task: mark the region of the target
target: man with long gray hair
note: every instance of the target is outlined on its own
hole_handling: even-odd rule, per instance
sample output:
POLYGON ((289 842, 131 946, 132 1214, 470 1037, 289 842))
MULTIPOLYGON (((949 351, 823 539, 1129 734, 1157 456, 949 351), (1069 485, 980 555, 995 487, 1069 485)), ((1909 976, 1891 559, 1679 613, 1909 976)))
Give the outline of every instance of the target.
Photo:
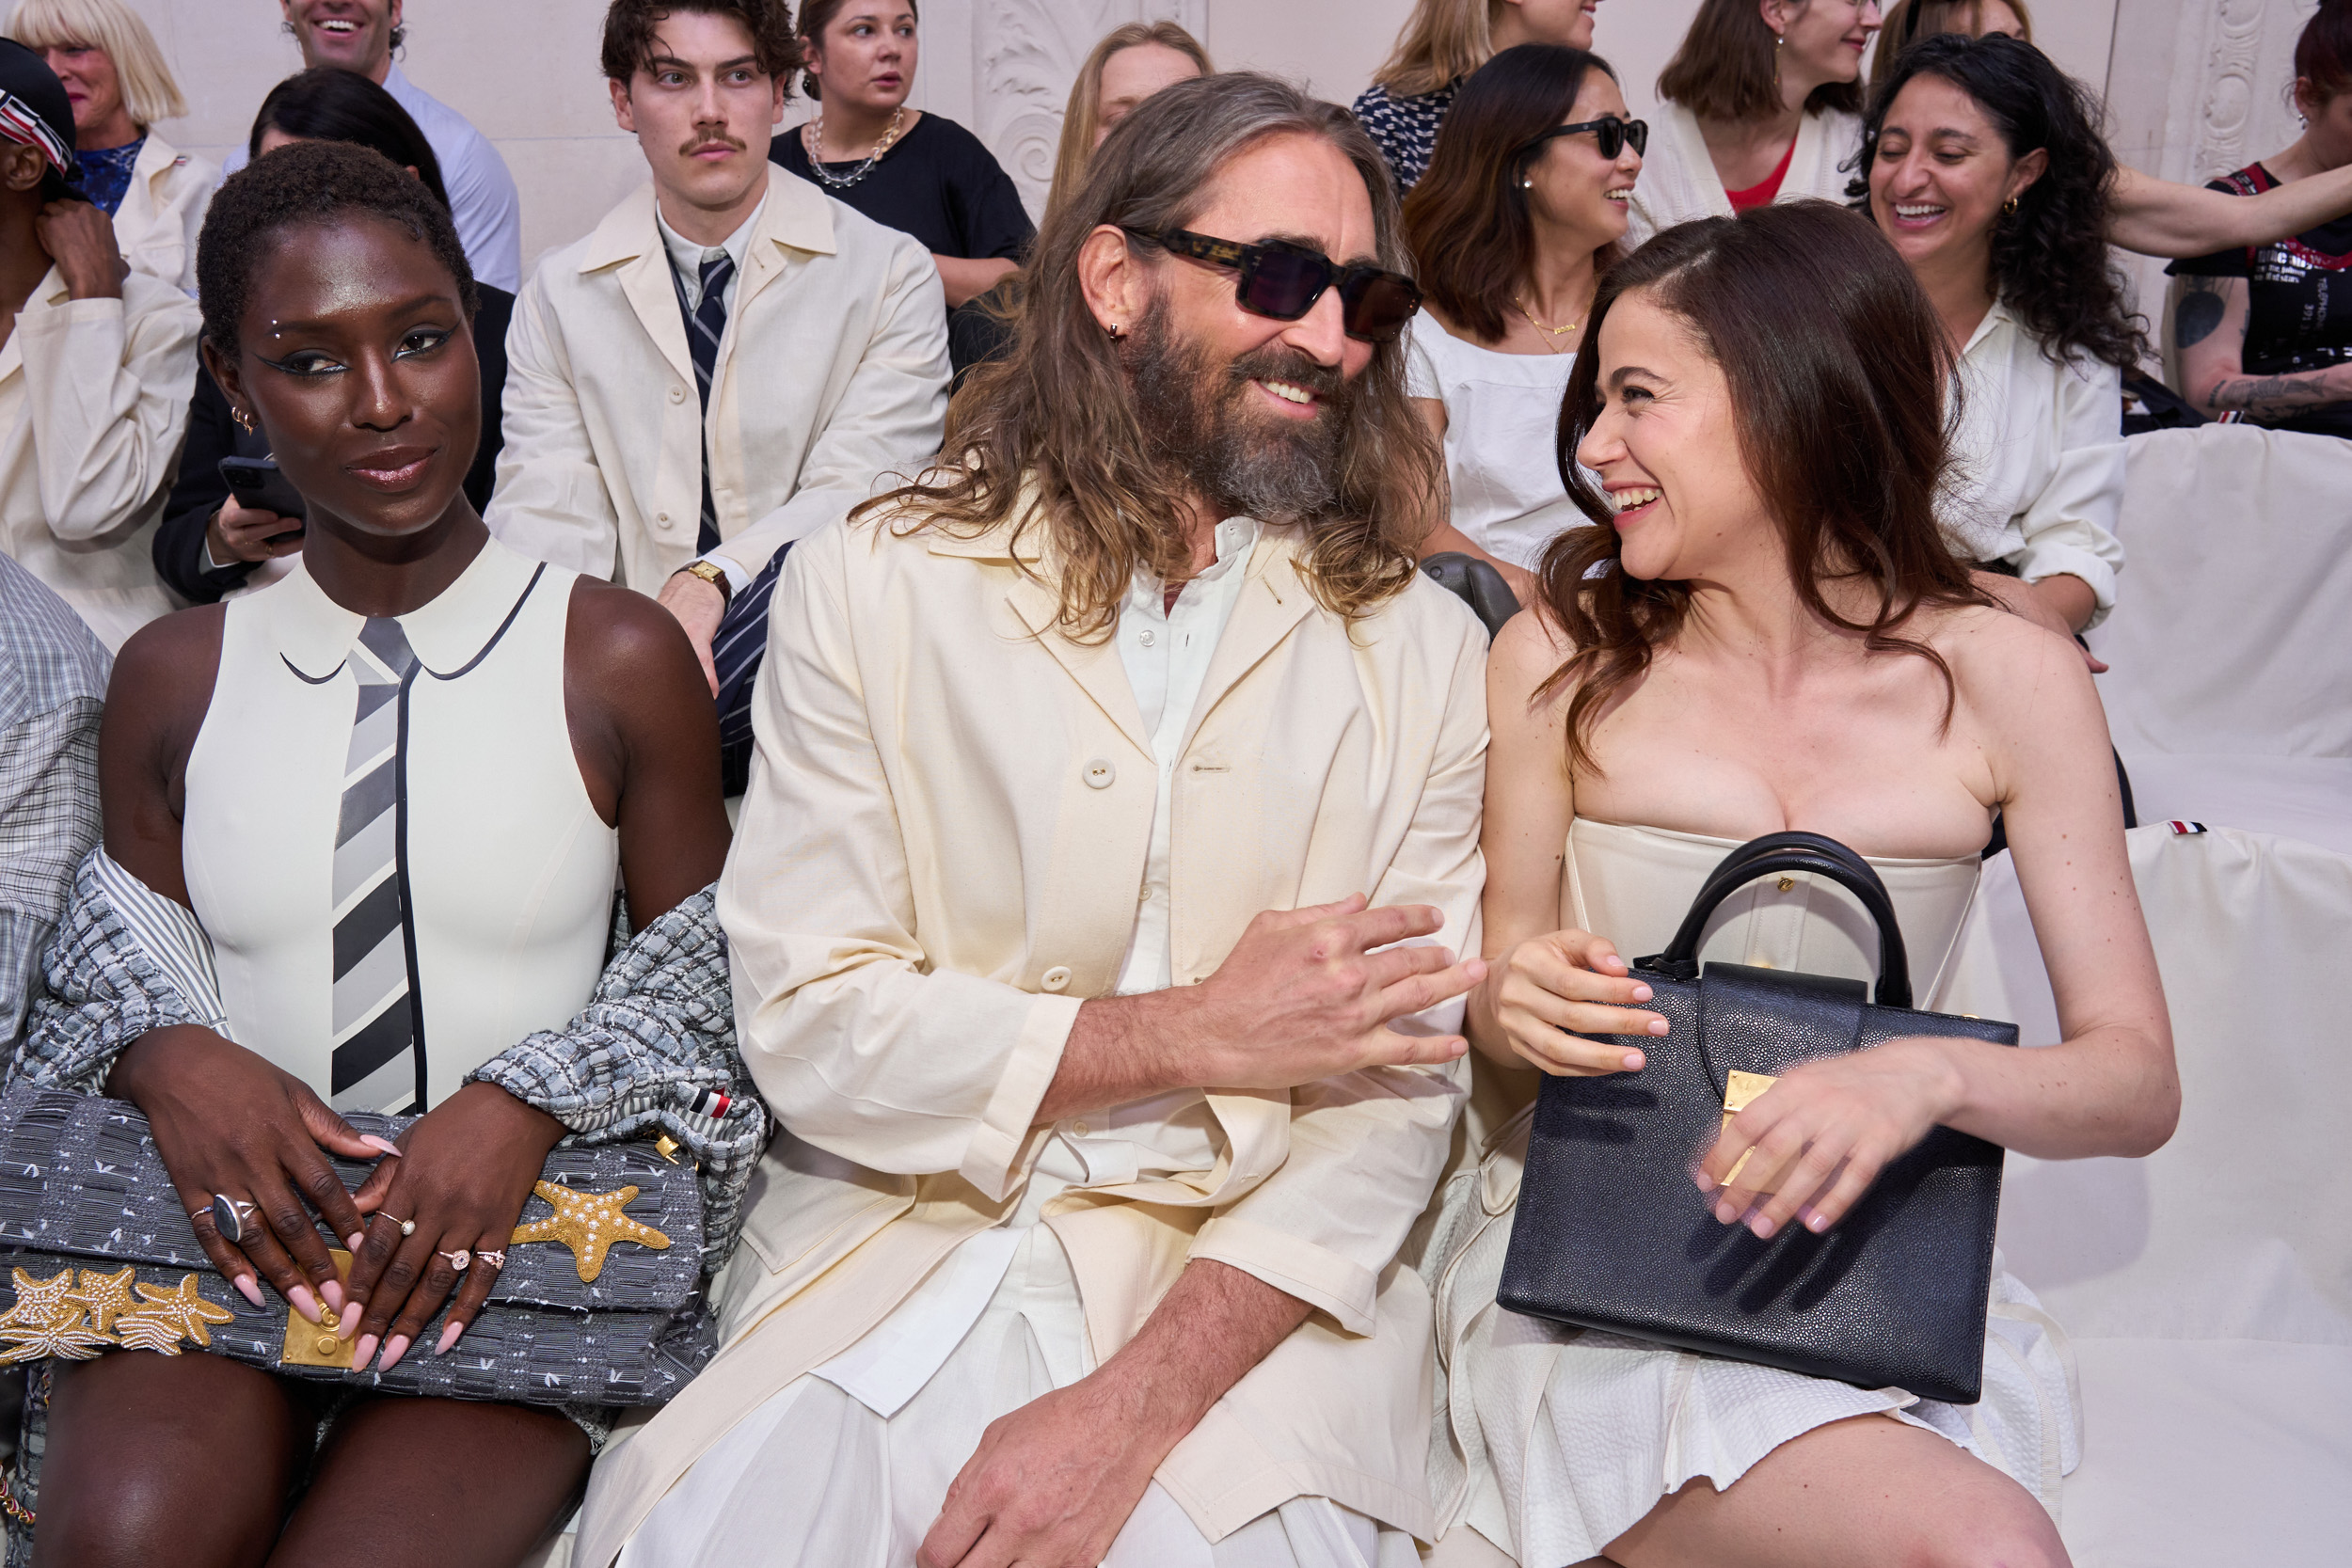
POLYGON ((1431 1377, 1427 1294, 1394 1257, 1438 1176, 1464 1089, 1459 997, 1477 982, 1485 636, 1461 604, 1414 573, 1407 533, 1437 483, 1437 452, 1405 401, 1398 333, 1416 307, 1380 156, 1348 115, 1270 78, 1236 73, 1170 86, 1123 121, 1037 245, 1020 344, 959 400, 941 468, 801 544, 783 571, 755 712, 758 752, 722 896, 745 1058, 782 1129, 755 1181, 746 1247, 720 1285, 726 1341, 703 1377, 606 1453, 591 1484, 576 1562, 628 1565, 882 1563, 953 1568, 1409 1564, 1433 1524, 1424 1481, 1431 1377))

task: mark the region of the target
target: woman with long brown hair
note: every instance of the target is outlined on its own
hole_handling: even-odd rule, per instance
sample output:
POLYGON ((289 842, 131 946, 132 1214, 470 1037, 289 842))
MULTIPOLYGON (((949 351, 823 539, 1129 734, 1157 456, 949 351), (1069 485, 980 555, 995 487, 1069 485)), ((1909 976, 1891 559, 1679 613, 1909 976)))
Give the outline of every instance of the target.
POLYGON ((1677 223, 1712 215, 1727 215, 1778 200, 1837 198, 1846 183, 1842 168, 1860 141, 1861 71, 1865 49, 1882 21, 1877 0, 1702 0, 1697 16, 1658 81, 1657 142, 1643 190, 1635 198, 1632 229, 1636 243, 1677 223))
POLYGON ((1917 40, 1950 31, 1974 38, 2000 34, 2033 42, 2032 20, 2025 0, 1897 0, 1884 9, 1884 18, 1873 55, 1869 80, 1874 84, 1887 81, 1897 55, 1917 40))
MULTIPOLYGON (((1545 557, 1542 604, 1503 627, 1490 663, 1483 912, 1489 974, 1469 1003, 1486 1162, 1448 1185, 1436 1234, 1453 1456, 1438 1508, 1528 1564, 1608 1560, 1628 1568, 2067 1560, 2046 1508, 2079 1449, 2062 1355, 2023 1286, 1995 1278, 1980 1403, 1968 1409, 1515 1316, 1494 1304, 1528 1122, 1538 1074, 1616 1075, 1638 1092, 1647 1057, 1625 1037, 1675 1048, 1622 956, 1661 951, 1704 879, 1731 847, 1783 829, 1826 833, 1868 858, 1888 889, 1917 974, 1940 974, 1976 888, 1981 846, 1999 811, 2058 1002, 2063 1042, 2032 1053, 1912 1037, 1793 1069, 1742 1110, 1695 1170, 1694 1209, 1766 1240, 1788 1226, 1830 1231, 1887 1164, 1942 1125, 2044 1159, 2146 1155, 2170 1136, 2180 1100, 2163 990, 2133 884, 2100 702, 2072 644, 1982 598, 1937 530, 1951 346, 1919 284, 1866 220, 1821 203, 1792 203, 1676 229, 1605 277, 1562 413, 1563 482, 1597 528, 1561 536, 1545 557)), ((1701 957, 1851 978, 1874 972, 1868 920, 1831 883, 1797 876, 1727 901, 1709 926, 1701 957)))
POLYGON ((1463 84, 1427 173, 1405 203, 1404 225, 1427 301, 1412 333, 1406 390, 1446 449, 1448 493, 1420 547, 1423 557, 1446 551, 1470 554, 1494 565, 1523 605, 1534 598, 1534 570, 1554 533, 1583 522, 1563 489, 1549 451, 1557 409, 1601 267, 1623 237, 1647 129, 1630 119, 1612 69, 1593 54, 1558 45, 1524 44, 1499 53, 1463 84))

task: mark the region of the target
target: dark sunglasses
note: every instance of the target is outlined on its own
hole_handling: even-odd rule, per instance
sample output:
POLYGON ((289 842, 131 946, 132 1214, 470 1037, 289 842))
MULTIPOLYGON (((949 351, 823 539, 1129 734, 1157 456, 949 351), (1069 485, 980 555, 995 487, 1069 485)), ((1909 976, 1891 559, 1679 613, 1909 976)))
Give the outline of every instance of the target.
POLYGON ((1402 274, 1364 265, 1340 266, 1319 251, 1282 240, 1247 245, 1179 230, 1153 233, 1122 226, 1128 233, 1161 245, 1172 253, 1238 271, 1237 302, 1245 310, 1287 323, 1304 317, 1328 287, 1338 286, 1347 337, 1376 343, 1392 341, 1422 304, 1420 285, 1402 274))
POLYGON ((1533 155, 1551 139, 1590 131, 1595 134, 1600 154, 1607 159, 1615 159, 1629 142, 1638 155, 1645 154, 1649 128, 1645 120, 1629 120, 1612 115, 1594 120, 1552 127, 1537 135, 1520 149, 1519 156, 1524 159, 1533 155))

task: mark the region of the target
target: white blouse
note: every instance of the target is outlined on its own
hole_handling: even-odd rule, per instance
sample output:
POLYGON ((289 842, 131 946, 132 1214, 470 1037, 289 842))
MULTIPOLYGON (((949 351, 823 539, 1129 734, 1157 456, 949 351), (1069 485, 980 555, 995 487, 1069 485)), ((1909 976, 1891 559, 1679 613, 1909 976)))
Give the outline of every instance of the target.
MULTIPOLYGON (((1695 116, 1681 104, 1661 101, 1650 120, 1652 135, 1631 201, 1627 245, 1635 247, 1664 229, 1708 216, 1734 216, 1733 208, 1710 156, 1695 116)), ((1803 115, 1789 165, 1774 200, 1826 199, 1844 205, 1852 171, 1840 166, 1854 158, 1862 142, 1861 118, 1840 110, 1822 110, 1803 115)))
POLYGON ((1407 396, 1438 400, 1448 415, 1444 444, 1453 526, 1480 548, 1512 564, 1534 571, 1547 546, 1559 532, 1589 521, 1568 499, 1556 464, 1556 426, 1574 354, 1529 356, 1497 352, 1459 339, 1425 314, 1413 322, 1407 344, 1406 383, 1407 396))
POLYGON ((2055 364, 2005 305, 1996 303, 1969 339, 1959 371, 1962 407, 1954 445, 1954 473, 1939 503, 1939 517, 1956 552, 1972 561, 2002 560, 2014 565, 2026 582, 2061 574, 2077 576, 2097 598, 2091 626, 2110 613, 2124 553, 2115 534, 2125 485, 2126 449, 2122 433, 2121 372, 2116 367, 2088 358, 2055 364))

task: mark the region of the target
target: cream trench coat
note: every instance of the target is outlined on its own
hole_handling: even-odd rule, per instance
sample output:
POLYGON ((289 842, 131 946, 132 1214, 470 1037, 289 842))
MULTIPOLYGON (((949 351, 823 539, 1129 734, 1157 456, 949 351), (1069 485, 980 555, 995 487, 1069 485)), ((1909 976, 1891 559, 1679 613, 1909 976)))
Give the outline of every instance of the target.
MULTIPOLYGON (((755 576, 776 548, 841 515, 871 494, 879 477, 923 470, 941 443, 949 372, 944 293, 930 256, 914 239, 877 224, 774 166, 717 357, 707 423, 714 504, 726 556, 755 576)), ((517 298, 508 337, 502 449, 486 524, 522 554, 652 594, 697 554, 705 424, 683 322, 649 183, 616 206, 588 236, 544 258, 517 298)))
POLYGON ((128 189, 113 220, 118 247, 132 268, 194 295, 198 289, 196 267, 199 237, 211 197, 221 181, 221 169, 208 160, 181 152, 151 130, 134 165, 128 189))
MULTIPOLYGON (((1006 536, 899 535, 873 523, 831 527, 799 546, 781 576, 755 712, 758 746, 740 829, 720 889, 743 1053, 782 1129, 755 1179, 742 1246, 720 1282, 722 1351, 682 1395, 606 1449, 590 1482, 576 1562, 605 1565, 687 1467, 765 1400, 880 1323, 957 1243, 1011 1212, 1047 1132, 1033 1123, 1082 1001, 1114 986, 1134 927, 1157 796, 1157 766, 1115 644, 1075 641, 1055 626, 1057 597, 1034 556, 1015 562, 1006 536)), ((1467 1074, 1453 1068, 1373 1069, 1284 1092, 1210 1091, 1224 1147, 1214 1168, 1056 1196, 1043 1211, 1072 1262, 1098 1359, 1128 1341, 1191 1257, 1218 1259, 1313 1304, 1316 1313, 1227 1395, 1166 1460, 1156 1478, 1212 1541, 1297 1495, 1320 1496, 1426 1537, 1433 1528, 1425 1471, 1433 1383, 1429 1302, 1419 1277, 1391 1260, 1439 1175, 1467 1074)), ((1486 638, 1460 601, 1422 578, 1352 626, 1316 605, 1302 576, 1293 531, 1267 529, 1255 548, 1173 773, 1170 942, 1178 985, 1211 974, 1256 913, 1367 894, 1375 904, 1430 903, 1445 911, 1447 946, 1477 952, 1486 638)))
POLYGON ((182 604, 157 577, 151 547, 184 436, 195 380, 200 316, 196 304, 175 288, 136 271, 124 277, 121 298, 75 300, 54 265, 24 305, 0 355, 0 546, 66 600, 112 652, 142 625, 182 604))

